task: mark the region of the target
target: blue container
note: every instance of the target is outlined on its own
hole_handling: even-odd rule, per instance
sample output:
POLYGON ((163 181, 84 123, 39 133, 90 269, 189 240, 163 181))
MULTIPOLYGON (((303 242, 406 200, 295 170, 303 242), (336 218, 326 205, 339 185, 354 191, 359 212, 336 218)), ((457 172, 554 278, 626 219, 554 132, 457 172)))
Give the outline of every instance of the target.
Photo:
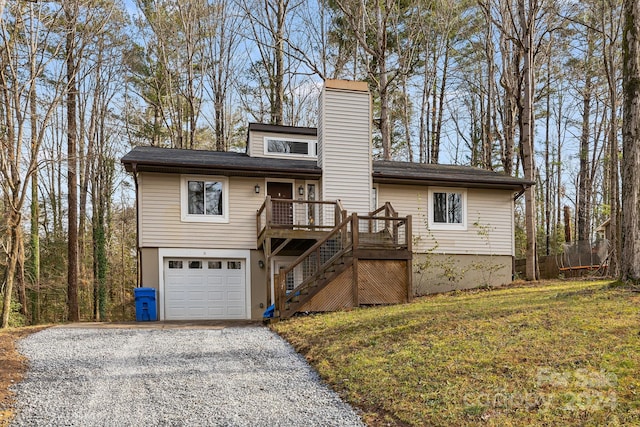
POLYGON ((156 298, 156 292, 155 288, 141 287, 139 288, 134 288, 134 292, 136 311, 136 321, 157 321, 156 298))

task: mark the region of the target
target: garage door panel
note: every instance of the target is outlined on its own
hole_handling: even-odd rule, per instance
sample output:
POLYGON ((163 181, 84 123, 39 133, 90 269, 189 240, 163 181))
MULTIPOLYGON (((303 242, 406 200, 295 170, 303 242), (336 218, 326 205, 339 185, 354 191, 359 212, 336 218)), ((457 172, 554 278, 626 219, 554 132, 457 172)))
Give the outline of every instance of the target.
POLYGON ((223 302, 224 300, 224 292, 222 291, 209 291, 207 295, 207 300, 214 302, 223 302))
POLYGON ((225 315, 225 311, 223 308, 219 308, 215 309, 216 308, 209 308, 208 311, 208 318, 220 318, 225 315))
POLYGON ((235 310, 230 308, 229 311, 229 315, 233 317, 231 318, 236 318, 234 317, 240 318, 240 317, 244 311, 243 309, 239 309, 235 310))
POLYGON ((243 301, 244 299, 244 294, 240 292, 234 291, 229 291, 227 294, 227 299, 230 301, 238 302, 239 301, 243 301))
POLYGON ((192 290, 187 292, 187 301, 191 301, 195 304, 199 303, 204 304, 206 297, 207 292, 204 290, 192 290))
POLYGON ((245 260, 225 259, 165 259, 164 267, 165 275, 164 295, 165 315, 166 320, 211 319, 246 319, 246 303, 245 260))
POLYGON ((228 286, 235 287, 241 287, 244 283, 243 277, 228 277, 226 282, 228 286))

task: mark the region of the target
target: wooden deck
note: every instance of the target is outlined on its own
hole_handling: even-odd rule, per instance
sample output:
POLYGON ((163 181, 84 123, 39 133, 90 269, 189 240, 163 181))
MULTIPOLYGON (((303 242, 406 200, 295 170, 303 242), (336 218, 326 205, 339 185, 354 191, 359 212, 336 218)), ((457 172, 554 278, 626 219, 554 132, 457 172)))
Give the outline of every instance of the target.
POLYGON ((363 217, 355 213, 348 215, 339 202, 314 202, 266 198, 264 205, 257 211, 257 237, 258 247, 264 250, 267 268, 267 287, 271 289, 271 261, 274 256, 298 252, 298 258, 285 269, 274 275, 275 301, 268 301, 275 304, 277 318, 289 317, 299 311, 331 311, 360 305, 400 303, 410 301, 412 294, 412 274, 411 217, 399 217, 389 203, 363 217))

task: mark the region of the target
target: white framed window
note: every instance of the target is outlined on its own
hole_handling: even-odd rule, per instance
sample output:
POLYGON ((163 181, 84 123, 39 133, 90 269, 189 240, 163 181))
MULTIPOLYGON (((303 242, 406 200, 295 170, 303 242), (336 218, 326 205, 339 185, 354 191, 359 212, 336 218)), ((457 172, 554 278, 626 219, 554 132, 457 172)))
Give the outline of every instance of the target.
POLYGON ((228 180, 226 177, 206 176, 194 176, 186 175, 181 177, 181 220, 187 222, 228 222, 228 203, 229 189, 228 180))
POLYGON ((433 229, 456 230, 467 230, 467 193, 466 189, 445 188, 430 188, 428 194, 429 228, 433 229))
POLYGON ((279 156, 310 157, 317 158, 317 141, 315 140, 294 139, 281 137, 264 137, 264 154, 267 155, 279 156))

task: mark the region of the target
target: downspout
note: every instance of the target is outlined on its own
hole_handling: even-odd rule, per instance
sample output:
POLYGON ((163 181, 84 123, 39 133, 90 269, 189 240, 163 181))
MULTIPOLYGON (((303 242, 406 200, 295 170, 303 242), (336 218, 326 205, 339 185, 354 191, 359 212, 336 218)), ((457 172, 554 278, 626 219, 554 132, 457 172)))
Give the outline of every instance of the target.
POLYGON ((141 256, 139 230, 140 225, 139 220, 139 201, 138 199, 139 195, 138 186, 137 167, 137 163, 133 162, 132 165, 132 169, 134 181, 135 190, 136 210, 136 258, 137 276, 137 280, 136 287, 141 287, 143 282, 141 264, 141 256))

